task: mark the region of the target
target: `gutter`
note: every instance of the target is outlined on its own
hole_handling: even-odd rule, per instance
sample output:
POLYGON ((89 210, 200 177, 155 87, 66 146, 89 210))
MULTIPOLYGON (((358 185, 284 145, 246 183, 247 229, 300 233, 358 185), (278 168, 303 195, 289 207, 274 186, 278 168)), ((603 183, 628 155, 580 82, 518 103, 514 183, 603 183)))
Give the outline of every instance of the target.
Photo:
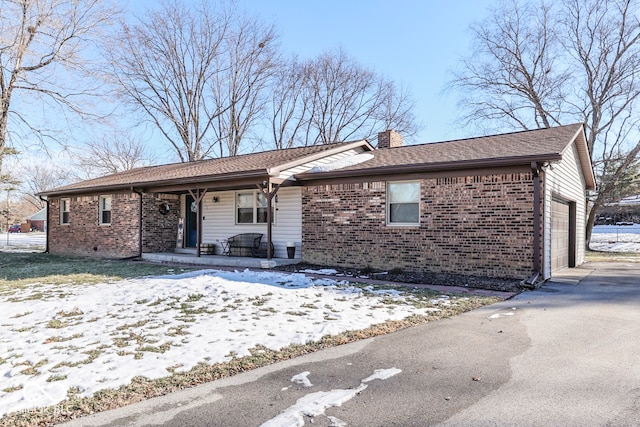
POLYGON ((39 193, 38 196, 49 196, 53 195, 57 196, 64 195, 93 193, 114 191, 121 190, 131 190, 133 184, 145 188, 167 186, 198 184, 210 182, 231 181, 238 178, 244 178, 267 177, 267 170, 259 169, 261 170, 248 171, 240 173, 236 172, 232 173, 168 179, 159 180, 144 182, 134 182, 104 185, 81 187, 66 189, 64 187, 57 190, 39 193))
POLYGON ((131 186, 131 191, 139 195, 140 199, 139 205, 138 228, 139 228, 138 239, 138 258, 142 258, 142 254, 143 236, 143 195, 144 193, 135 189, 131 186))
POLYGON ((336 178, 360 176, 369 176, 412 173, 417 172, 429 172, 459 170, 523 165, 531 163, 532 164, 539 162, 551 162, 561 160, 561 154, 556 153, 542 155, 513 157, 506 157, 490 159, 481 159, 427 163, 411 164, 399 164, 358 169, 352 168, 348 168, 324 172, 307 172, 295 175, 296 181, 310 181, 331 178, 336 178))
POLYGON ((45 202, 46 204, 46 210, 47 214, 46 217, 46 238, 45 249, 45 253, 49 253, 49 228, 50 230, 49 221, 49 213, 50 215, 49 203, 48 199, 44 198, 40 195, 38 195, 38 196, 40 200, 45 202))
POLYGON ((533 273, 531 277, 524 282, 527 285, 534 287, 540 276, 541 272, 541 267, 540 258, 541 254, 540 250, 541 238, 541 226, 540 221, 541 217, 540 202, 541 198, 540 173, 540 169, 537 162, 533 161, 531 163, 531 170, 533 175, 534 193, 533 209, 534 223, 534 236, 533 247, 534 251, 533 258, 533 273))

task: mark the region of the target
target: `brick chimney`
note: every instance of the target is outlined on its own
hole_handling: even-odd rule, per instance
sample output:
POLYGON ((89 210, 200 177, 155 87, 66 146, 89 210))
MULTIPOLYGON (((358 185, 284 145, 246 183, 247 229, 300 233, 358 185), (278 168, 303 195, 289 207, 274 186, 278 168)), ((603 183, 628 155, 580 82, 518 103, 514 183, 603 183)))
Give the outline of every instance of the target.
POLYGON ((377 149, 387 148, 400 147, 403 145, 403 139, 401 135, 393 130, 386 130, 386 131, 378 133, 378 140, 377 149))

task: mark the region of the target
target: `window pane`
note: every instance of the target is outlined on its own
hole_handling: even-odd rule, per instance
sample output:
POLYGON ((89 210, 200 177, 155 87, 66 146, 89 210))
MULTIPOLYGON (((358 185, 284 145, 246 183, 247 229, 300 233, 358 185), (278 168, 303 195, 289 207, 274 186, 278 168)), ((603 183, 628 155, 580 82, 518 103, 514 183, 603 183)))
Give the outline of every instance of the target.
POLYGON ((406 182, 402 183, 389 183, 388 186, 389 203, 418 203, 420 196, 420 186, 419 182, 406 182))
POLYGON ((256 194, 257 206, 262 207, 266 207, 267 205, 267 199, 266 195, 260 192, 256 194))
POLYGON ((100 224, 111 224, 111 210, 112 200, 111 196, 100 196, 100 224))
POLYGON ((400 204, 390 204, 389 210, 390 218, 391 223, 419 223, 419 203, 402 203, 400 204))
POLYGON ((106 210, 102 212, 101 219, 101 223, 104 224, 110 224, 111 222, 111 211, 106 211, 106 210))
POLYGON ((237 194, 237 207, 240 208, 253 208, 253 193, 244 193, 240 194, 237 194))
POLYGON ((102 210, 111 210, 111 197, 103 197, 102 200, 102 210))
POLYGON ((236 195, 237 217, 237 223, 253 223, 253 200, 254 198, 253 193, 239 193, 236 195))
POLYGON ((68 224, 69 222, 69 200, 67 199, 61 199, 60 204, 60 223, 63 224, 68 224))
POLYGON ((238 208, 237 217, 237 223, 253 223, 253 208, 238 208))
POLYGON ((257 223, 267 223, 267 208, 265 207, 263 208, 261 207, 257 209, 257 223))

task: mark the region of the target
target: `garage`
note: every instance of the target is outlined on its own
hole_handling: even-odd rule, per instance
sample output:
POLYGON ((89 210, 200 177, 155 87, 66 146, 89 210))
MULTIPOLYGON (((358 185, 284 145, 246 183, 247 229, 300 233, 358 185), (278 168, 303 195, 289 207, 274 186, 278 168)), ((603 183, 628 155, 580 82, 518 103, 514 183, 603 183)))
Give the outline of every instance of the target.
POLYGON ((561 200, 553 199, 551 205, 551 268, 552 272, 570 266, 570 251, 571 247, 570 240, 570 204, 561 200))

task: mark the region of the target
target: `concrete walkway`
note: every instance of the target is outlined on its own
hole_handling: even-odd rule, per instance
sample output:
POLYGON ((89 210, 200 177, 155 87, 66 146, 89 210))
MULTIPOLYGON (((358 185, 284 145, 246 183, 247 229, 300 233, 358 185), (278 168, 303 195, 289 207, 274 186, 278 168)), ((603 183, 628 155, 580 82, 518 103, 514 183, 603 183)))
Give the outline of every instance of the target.
POLYGON ((565 272, 539 290, 518 294, 513 299, 478 309, 460 316, 407 329, 393 334, 330 349, 159 398, 74 421, 69 426, 130 426, 153 425, 178 426, 259 426, 283 413, 292 414, 313 400, 315 412, 313 418, 298 411, 297 425, 330 426, 633 426, 640 425, 640 264, 591 264, 565 272), (392 368, 401 371, 390 377, 364 381, 377 370, 392 368), (326 399, 337 391, 344 397, 337 403, 328 404, 326 399), (307 381, 299 381, 301 373, 307 381))
POLYGON ((142 261, 162 263, 201 266, 204 268, 212 267, 253 268, 251 269, 272 268, 277 266, 300 263, 300 259, 276 258, 269 260, 262 258, 232 256, 220 255, 202 255, 198 258, 194 250, 186 252, 148 253, 143 253, 141 257, 142 261))

